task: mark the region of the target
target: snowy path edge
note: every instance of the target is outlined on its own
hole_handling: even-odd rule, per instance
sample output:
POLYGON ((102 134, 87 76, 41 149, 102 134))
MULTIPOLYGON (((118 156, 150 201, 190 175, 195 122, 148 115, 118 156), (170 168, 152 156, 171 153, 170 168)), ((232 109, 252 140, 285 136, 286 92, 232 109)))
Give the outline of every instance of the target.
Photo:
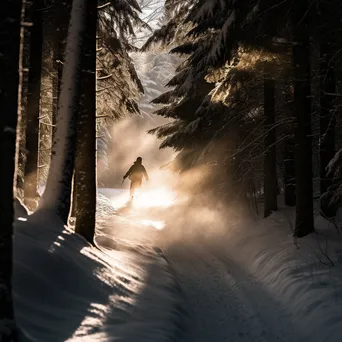
POLYGON ((338 341, 341 327, 340 312, 342 305, 342 299, 339 286, 342 280, 342 274, 339 267, 330 267, 322 264, 316 251, 318 241, 328 234, 326 238, 329 242, 331 257, 339 250, 339 239, 334 231, 330 237, 331 228, 327 227, 328 223, 321 219, 316 217, 315 222, 316 229, 322 233, 318 235, 312 235, 300 240, 300 248, 295 247, 291 233, 286 227, 287 221, 285 213, 280 211, 271 215, 268 219, 260 220, 253 232, 241 230, 238 234, 232 236, 229 257, 238 265, 253 276, 280 304, 285 309, 292 314, 294 321, 301 321, 301 332, 313 341, 338 341), (317 322, 313 327, 312 322, 317 322))
POLYGON ((189 317, 189 313, 186 308, 185 301, 185 297, 180 285, 176 272, 172 266, 171 263, 165 255, 162 249, 158 248, 153 248, 159 256, 165 260, 166 264, 167 272, 170 274, 174 281, 174 294, 178 297, 178 301, 175 305, 173 309, 174 314, 172 320, 174 327, 174 332, 170 338, 170 341, 178 341, 184 336, 186 331, 187 321, 189 317))

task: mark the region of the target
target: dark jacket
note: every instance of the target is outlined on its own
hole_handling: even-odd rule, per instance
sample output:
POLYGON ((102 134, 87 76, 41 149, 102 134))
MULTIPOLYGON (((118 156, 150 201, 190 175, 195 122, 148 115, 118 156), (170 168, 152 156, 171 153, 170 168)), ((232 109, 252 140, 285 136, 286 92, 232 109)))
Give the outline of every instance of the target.
POLYGON ((143 176, 144 176, 147 182, 149 179, 149 177, 144 166, 140 163, 135 162, 130 168, 124 176, 124 179, 128 177, 132 181, 140 181, 141 183, 143 176))

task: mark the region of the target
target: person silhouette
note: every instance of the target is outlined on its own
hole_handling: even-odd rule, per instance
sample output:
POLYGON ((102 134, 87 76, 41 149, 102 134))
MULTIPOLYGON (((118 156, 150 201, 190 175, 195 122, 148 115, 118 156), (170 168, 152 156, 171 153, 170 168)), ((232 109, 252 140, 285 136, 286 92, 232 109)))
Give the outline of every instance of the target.
POLYGON ((131 181, 130 188, 130 199, 132 200, 134 197, 136 189, 140 188, 142 184, 143 176, 147 182, 149 181, 149 177, 145 168, 142 164, 142 158, 138 157, 134 163, 129 169, 123 177, 123 181, 124 180, 128 177, 131 181))

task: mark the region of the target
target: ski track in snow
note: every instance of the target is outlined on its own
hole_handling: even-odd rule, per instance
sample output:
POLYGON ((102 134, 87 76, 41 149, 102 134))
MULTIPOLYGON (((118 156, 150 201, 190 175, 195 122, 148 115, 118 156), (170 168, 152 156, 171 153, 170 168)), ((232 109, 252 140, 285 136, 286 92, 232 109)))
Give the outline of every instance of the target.
POLYGON ((290 315, 271 297, 267 293, 261 284, 256 281, 252 276, 247 274, 231 261, 223 257, 219 250, 213 251, 206 245, 189 248, 187 246, 173 247, 165 253, 171 262, 180 280, 181 287, 188 302, 189 313, 192 318, 189 323, 189 329, 184 337, 184 341, 228 341, 232 342, 237 341, 272 342, 299 341, 303 340, 291 321, 290 315))

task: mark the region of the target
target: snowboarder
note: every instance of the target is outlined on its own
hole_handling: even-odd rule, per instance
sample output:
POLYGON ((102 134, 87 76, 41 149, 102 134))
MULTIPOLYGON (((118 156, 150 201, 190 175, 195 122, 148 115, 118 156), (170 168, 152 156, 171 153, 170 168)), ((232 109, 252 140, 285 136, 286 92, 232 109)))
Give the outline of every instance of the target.
POLYGON ((146 181, 149 181, 149 177, 144 166, 142 164, 142 158, 138 157, 134 163, 123 177, 123 181, 124 180, 128 177, 131 181, 130 188, 130 195, 131 201, 134 197, 135 191, 136 189, 141 187, 142 183, 143 176, 144 176, 146 181))

